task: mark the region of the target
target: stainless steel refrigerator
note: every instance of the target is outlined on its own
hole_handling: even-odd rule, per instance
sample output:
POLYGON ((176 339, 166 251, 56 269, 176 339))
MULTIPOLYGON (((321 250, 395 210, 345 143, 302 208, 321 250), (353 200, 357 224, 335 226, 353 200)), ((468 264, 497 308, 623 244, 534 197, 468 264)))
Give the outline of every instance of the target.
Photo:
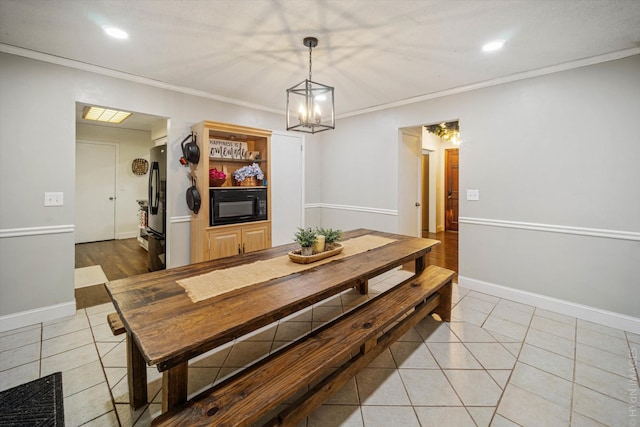
POLYGON ((151 148, 150 153, 150 164, 148 196, 149 196, 148 207, 148 223, 147 227, 148 241, 148 270, 153 271, 165 269, 166 227, 166 170, 167 165, 166 156, 167 147, 164 145, 151 148))

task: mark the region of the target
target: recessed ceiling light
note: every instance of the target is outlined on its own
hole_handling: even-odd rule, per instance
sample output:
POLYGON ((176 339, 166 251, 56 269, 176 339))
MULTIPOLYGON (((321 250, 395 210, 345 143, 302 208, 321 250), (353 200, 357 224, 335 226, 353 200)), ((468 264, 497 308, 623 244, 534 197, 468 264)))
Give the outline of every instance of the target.
POLYGON ((498 39, 500 40, 495 40, 483 45, 482 50, 485 52, 491 52, 499 50, 505 45, 506 41, 502 39, 498 39))
POLYGON ((87 120, 91 120, 112 123, 119 124, 129 117, 132 113, 129 112, 90 106, 84 107, 82 118, 87 120))
POLYGON ((128 33, 121 29, 116 27, 110 26, 104 25, 106 26, 102 26, 102 27, 106 34, 110 36, 111 37, 119 39, 127 39, 128 37, 128 33))

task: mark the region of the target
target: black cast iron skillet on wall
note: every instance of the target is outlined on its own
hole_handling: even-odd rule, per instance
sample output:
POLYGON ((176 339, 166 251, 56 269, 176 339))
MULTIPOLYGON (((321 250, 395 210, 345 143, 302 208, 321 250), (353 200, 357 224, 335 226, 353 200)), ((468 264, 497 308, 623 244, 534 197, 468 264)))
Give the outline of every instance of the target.
POLYGON ((184 139, 181 143, 182 151, 183 155, 180 159, 180 163, 185 166, 189 163, 198 164, 200 156, 199 148, 196 142, 196 135, 193 131, 191 134, 184 139), (190 142, 186 143, 190 138, 191 140, 190 142))
POLYGON ((186 194, 186 198, 187 204, 190 210, 197 214, 200 208, 201 204, 201 197, 199 192, 196 186, 195 178, 192 177, 192 186, 187 189, 186 194))

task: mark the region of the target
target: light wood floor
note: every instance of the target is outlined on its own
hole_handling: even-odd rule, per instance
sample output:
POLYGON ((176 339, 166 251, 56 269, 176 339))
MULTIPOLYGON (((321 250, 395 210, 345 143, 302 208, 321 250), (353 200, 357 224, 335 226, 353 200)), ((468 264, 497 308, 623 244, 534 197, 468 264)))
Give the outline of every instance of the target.
POLYGON ((143 249, 135 238, 130 239, 113 240, 87 243, 75 244, 75 268, 79 268, 97 265, 101 266, 109 281, 129 277, 148 272, 147 259, 147 251, 143 249))

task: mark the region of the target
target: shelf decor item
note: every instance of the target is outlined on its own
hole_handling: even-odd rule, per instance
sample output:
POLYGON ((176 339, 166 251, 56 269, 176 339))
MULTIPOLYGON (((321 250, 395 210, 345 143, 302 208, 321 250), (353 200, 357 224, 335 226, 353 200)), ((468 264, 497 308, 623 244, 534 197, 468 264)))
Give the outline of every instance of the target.
POLYGON ((224 140, 214 139, 209 139, 209 158, 226 159, 246 159, 247 149, 248 146, 246 142, 241 142, 224 140))
POLYGON ((264 175, 262 171, 257 163, 252 163, 254 164, 244 166, 238 169, 232 173, 235 185, 240 186, 258 186, 260 182, 264 179, 264 175))
POLYGON ((294 262, 300 264, 307 264, 311 263, 330 257, 340 254, 344 248, 340 243, 335 243, 331 249, 319 253, 306 256, 301 253, 301 250, 292 251, 288 253, 289 259, 294 262))
POLYGON ((216 168, 213 168, 209 170, 209 186, 212 187, 218 187, 222 186, 225 182, 227 177, 225 172, 217 170, 216 168))
POLYGON ((132 161, 132 171, 134 175, 139 176, 145 175, 148 172, 149 164, 147 160, 142 158, 137 158, 132 161))

